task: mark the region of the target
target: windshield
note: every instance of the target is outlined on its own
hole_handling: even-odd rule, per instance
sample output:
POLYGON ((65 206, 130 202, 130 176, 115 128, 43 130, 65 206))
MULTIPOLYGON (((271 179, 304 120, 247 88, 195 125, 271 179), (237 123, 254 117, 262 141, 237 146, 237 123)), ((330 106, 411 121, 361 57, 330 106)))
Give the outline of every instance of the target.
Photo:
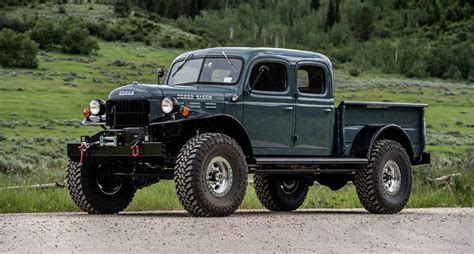
POLYGON ((168 80, 168 85, 188 84, 199 83, 215 83, 227 85, 232 85, 238 82, 242 67, 242 60, 237 58, 227 57, 207 57, 205 58, 190 59, 183 65, 183 60, 174 63, 169 73, 173 73, 168 80), (177 69, 182 66, 180 70, 177 69))

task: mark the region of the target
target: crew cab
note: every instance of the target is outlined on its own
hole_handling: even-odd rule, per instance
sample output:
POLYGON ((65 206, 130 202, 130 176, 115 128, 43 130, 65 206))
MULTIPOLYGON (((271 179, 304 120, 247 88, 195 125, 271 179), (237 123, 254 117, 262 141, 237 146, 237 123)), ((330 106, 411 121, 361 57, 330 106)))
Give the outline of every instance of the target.
MULTIPOLYGON (((403 209, 410 195, 412 182, 412 166, 430 163, 430 156, 425 150, 424 104, 343 101, 335 107, 332 65, 330 60, 322 54, 298 50, 267 48, 210 48, 183 53, 174 60, 163 84, 144 84, 137 82, 113 90, 107 100, 94 99, 84 111, 83 126, 101 126, 103 130, 92 136, 82 136, 80 142, 68 144, 67 182, 71 197, 80 209, 89 213, 117 213, 125 209, 133 198, 136 190, 164 180, 174 180, 178 197, 184 209, 194 216, 228 216, 240 206, 246 192, 249 174, 254 174, 253 182, 257 195, 263 206, 273 211, 292 211, 301 206, 311 185, 316 181, 334 190, 340 189, 350 181, 354 183, 362 205, 371 213, 396 213, 403 209)), ((164 76, 165 71, 161 68, 157 71, 158 79, 164 76)))

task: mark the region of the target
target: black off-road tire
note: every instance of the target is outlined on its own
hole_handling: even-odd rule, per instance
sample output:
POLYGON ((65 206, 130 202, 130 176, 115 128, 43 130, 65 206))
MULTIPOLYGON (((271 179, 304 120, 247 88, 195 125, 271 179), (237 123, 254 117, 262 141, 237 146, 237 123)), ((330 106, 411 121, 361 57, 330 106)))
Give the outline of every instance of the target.
POLYGON ((129 181, 124 180, 121 186, 116 193, 109 195, 106 194, 101 191, 97 183, 97 178, 98 164, 93 164, 87 163, 81 164, 72 160, 69 160, 67 165, 66 180, 70 195, 74 202, 81 210, 90 214, 115 214, 125 209, 133 199, 136 190, 129 181))
POLYGON ((368 212, 379 214, 390 214, 397 213, 403 209, 407 203, 411 192, 412 184, 412 176, 410 159, 402 145, 397 142, 390 140, 378 140, 373 147, 368 166, 357 171, 354 179, 354 183, 361 203, 368 212), (384 187, 383 180, 383 169, 389 160, 394 161, 400 169, 401 181, 399 189, 394 193, 390 194, 384 187))
POLYGON ((227 216, 233 213, 241 204, 246 192, 247 184, 247 174, 248 170, 244 154, 241 148, 235 140, 226 135, 218 133, 204 133, 196 136, 190 139, 182 148, 177 158, 174 174, 177 195, 184 209, 194 216, 203 217, 208 217, 227 216), (220 156, 224 158, 230 163, 232 169, 233 179, 230 189, 223 197, 217 197, 211 193, 206 183, 207 179, 206 170, 212 159, 220 156))
POLYGON ((303 180, 294 179, 297 183, 293 190, 285 192, 282 186, 282 180, 287 180, 288 176, 262 174, 256 173, 254 179, 254 185, 257 196, 261 204, 269 210, 274 211, 291 211, 295 210, 300 207, 303 203, 305 199, 308 192, 309 186, 307 182, 303 180))

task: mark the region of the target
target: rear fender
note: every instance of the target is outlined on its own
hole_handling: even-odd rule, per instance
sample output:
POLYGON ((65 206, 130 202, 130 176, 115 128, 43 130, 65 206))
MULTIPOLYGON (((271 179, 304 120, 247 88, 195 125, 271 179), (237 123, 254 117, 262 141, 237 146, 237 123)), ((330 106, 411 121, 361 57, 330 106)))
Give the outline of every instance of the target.
POLYGON ((353 157, 367 158, 370 159, 370 155, 374 145, 378 140, 383 139, 389 139, 397 142, 401 144, 405 149, 409 157, 411 162, 414 163, 414 155, 412 143, 408 135, 400 126, 393 124, 387 125, 372 125, 366 126, 359 131, 353 142, 351 149, 350 155, 353 157))

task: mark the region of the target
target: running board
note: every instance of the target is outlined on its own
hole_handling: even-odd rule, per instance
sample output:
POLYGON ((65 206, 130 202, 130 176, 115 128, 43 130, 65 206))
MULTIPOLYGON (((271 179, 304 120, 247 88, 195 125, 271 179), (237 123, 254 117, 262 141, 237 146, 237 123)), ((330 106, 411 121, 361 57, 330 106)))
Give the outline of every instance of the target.
POLYGON ((338 157, 324 157, 320 158, 314 157, 309 158, 279 157, 275 158, 271 157, 258 157, 254 159, 256 160, 256 165, 365 165, 368 163, 368 159, 362 158, 338 157))
POLYGON ((265 168, 257 168, 253 171, 256 173, 271 174, 354 174, 358 170, 355 168, 341 168, 337 169, 325 168, 303 169, 280 168, 279 169, 265 168))

